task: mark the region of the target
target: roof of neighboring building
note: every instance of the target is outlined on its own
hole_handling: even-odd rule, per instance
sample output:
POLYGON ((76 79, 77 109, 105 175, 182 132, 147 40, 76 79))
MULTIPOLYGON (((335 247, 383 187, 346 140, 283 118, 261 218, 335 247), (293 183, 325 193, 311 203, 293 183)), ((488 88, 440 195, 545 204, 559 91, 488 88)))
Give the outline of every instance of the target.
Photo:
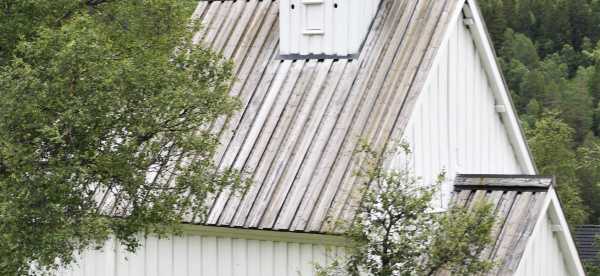
POLYGON ((231 95, 239 96, 242 103, 242 110, 233 116, 219 121, 212 128, 220 137, 220 147, 215 158, 216 163, 223 168, 231 166, 251 173, 254 183, 245 194, 240 196, 225 191, 217 195, 212 202, 207 225, 308 232, 336 232, 332 222, 353 217, 353 206, 358 204, 360 183, 355 176, 356 169, 362 160, 353 154, 362 139, 369 139, 377 149, 383 147, 390 137, 400 137, 416 100, 423 87, 434 58, 449 25, 450 12, 458 9, 459 0, 383 0, 359 55, 355 60, 281 60, 278 55, 278 1, 201 1, 196 14, 205 27, 196 37, 197 41, 209 46, 234 61, 236 81, 231 90, 231 95))
POLYGON ((582 261, 596 264, 600 264, 600 259, 599 254, 600 252, 598 243, 596 243, 597 239, 600 238, 600 225, 581 225, 576 227, 575 232, 575 241, 582 261))
POLYGON ((496 221, 492 231, 494 244, 484 252, 484 257, 495 261, 498 265, 492 275, 505 275, 504 272, 516 270, 523 255, 529 238, 532 234, 538 219, 542 214, 545 200, 553 183, 553 178, 549 177, 522 175, 459 175, 456 179, 452 201, 454 205, 470 207, 481 200, 485 200, 493 205, 496 216, 496 221))

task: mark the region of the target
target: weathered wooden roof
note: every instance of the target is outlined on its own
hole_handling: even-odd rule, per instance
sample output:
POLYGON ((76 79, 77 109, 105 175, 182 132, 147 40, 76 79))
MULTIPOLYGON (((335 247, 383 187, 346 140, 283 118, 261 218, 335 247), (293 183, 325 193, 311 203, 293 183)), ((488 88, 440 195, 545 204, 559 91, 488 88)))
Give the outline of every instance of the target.
POLYGON ((416 99, 421 90, 448 25, 450 11, 455 11, 459 0, 383 0, 359 56, 353 60, 281 60, 278 55, 278 1, 201 1, 196 14, 206 27, 194 38, 234 61, 236 80, 230 94, 241 98, 242 110, 233 116, 216 122, 212 129, 219 134, 221 146, 214 159, 221 168, 232 167, 251 173, 254 184, 241 196, 224 191, 209 202, 211 207, 206 225, 309 232, 334 232, 332 221, 350 218, 358 199, 358 182, 355 178, 356 169, 361 160, 353 154, 360 140, 367 139, 380 148, 392 137, 400 138, 416 99))
POLYGON ((515 175, 517 176, 503 175, 458 175, 455 181, 455 188, 452 200, 453 204, 470 207, 481 200, 485 200, 493 205, 496 218, 492 231, 494 245, 484 251, 484 258, 488 258, 496 262, 497 266, 493 272, 487 275, 507 275, 511 271, 516 271, 529 239, 542 212, 544 203, 554 179, 550 177, 515 175))
POLYGON ((575 232, 575 240, 580 257, 583 262, 587 262, 596 264, 596 265, 600 264, 600 255, 599 257, 600 250, 599 244, 596 242, 599 237, 600 239, 600 225, 581 225, 576 227, 575 232))

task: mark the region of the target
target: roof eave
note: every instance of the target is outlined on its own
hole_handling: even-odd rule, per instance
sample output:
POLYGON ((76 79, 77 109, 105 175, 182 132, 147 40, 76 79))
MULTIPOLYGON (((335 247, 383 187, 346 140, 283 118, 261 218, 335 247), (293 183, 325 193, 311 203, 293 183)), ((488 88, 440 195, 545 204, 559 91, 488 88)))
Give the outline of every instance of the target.
MULTIPOLYGON (((547 197, 542 210, 540 213, 535 227, 542 224, 541 221, 547 217, 549 217, 553 222, 561 226, 562 231, 556 232, 560 246, 564 254, 566 264, 570 271, 576 275, 582 276, 586 275, 584 268, 582 263, 569 227, 561 207, 561 204, 553 185, 549 188, 547 197)), ((533 235, 529 237, 528 243, 526 249, 535 239, 535 233, 538 231, 534 231, 533 235)), ((523 258, 521 258, 519 266, 523 260, 523 258)))

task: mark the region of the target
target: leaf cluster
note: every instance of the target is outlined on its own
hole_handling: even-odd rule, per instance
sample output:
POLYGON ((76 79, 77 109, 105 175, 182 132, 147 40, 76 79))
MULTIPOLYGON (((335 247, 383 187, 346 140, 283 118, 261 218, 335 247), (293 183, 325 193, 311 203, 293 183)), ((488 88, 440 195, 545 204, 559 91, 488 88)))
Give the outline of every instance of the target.
POLYGON ((0 53, 0 204, 0 275, 27 275, 34 263, 41 271, 72 262, 74 253, 104 242, 112 234, 133 250, 138 244, 139 232, 171 233, 183 218, 203 218, 206 196, 228 186, 241 187, 244 183, 239 172, 218 168, 211 159, 219 140, 210 126, 215 119, 232 113, 238 106, 238 101, 228 95, 233 65, 214 52, 191 42, 200 25, 190 20, 196 1, 152 0, 114 1, 104 0, 26 1, 0 1, 0 53))
MULTIPOLYGON (((456 204, 445 212, 435 212, 430 207, 439 184, 433 185, 426 185, 411 173, 409 166, 394 171, 374 155, 374 151, 366 150, 366 154, 374 158, 368 167, 360 174, 365 182, 364 198, 357 211, 356 219, 348 228, 347 235, 352 244, 349 248, 348 258, 337 262, 330 267, 322 270, 322 275, 362 275, 361 273, 384 276, 395 275, 434 275, 442 271, 447 271, 457 275, 470 275, 487 271, 493 267, 493 263, 483 256, 483 252, 491 243, 491 230, 495 220, 491 205, 481 202, 469 207, 456 204)), ((439 175, 439 181, 443 181, 443 175, 439 175)), ((407 151, 407 146, 403 145, 403 150, 407 151)))

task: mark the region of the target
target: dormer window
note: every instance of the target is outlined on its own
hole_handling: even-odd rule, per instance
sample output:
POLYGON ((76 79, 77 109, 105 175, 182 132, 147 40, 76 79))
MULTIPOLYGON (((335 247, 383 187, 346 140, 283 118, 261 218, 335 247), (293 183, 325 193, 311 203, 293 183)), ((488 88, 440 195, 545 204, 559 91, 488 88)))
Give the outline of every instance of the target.
POLYGON ((324 4, 323 0, 305 0, 301 3, 304 5, 304 28, 303 35, 324 35, 325 16, 325 12, 324 4))
POLYGON ((379 6, 380 0, 280 0, 280 53, 283 58, 308 58, 312 57, 327 58, 353 58, 358 54, 368 32, 370 26, 379 6))

